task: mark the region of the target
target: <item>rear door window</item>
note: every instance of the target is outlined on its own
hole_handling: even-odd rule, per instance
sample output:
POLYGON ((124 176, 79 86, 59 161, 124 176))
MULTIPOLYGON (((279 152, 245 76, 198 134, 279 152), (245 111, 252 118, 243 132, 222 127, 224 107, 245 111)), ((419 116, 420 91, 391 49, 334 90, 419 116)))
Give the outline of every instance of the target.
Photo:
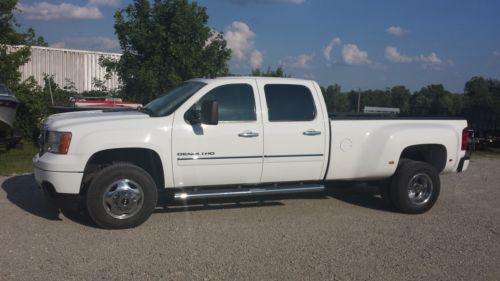
POLYGON ((300 85, 274 84, 267 84, 264 88, 268 111, 269 121, 273 122, 288 121, 311 121, 315 119, 316 114, 316 110, 311 92, 307 87, 300 85))

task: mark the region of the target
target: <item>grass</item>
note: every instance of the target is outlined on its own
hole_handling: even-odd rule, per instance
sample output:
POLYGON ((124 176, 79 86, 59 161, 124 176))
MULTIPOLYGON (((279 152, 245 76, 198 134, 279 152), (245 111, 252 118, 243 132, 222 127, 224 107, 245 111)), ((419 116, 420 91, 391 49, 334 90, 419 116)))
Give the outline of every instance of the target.
POLYGON ((34 155, 38 152, 38 148, 37 148, 30 142, 25 142, 23 147, 14 149, 6 150, 5 147, 0 147, 0 176, 10 176, 15 174, 28 173, 32 172, 32 159, 34 155))

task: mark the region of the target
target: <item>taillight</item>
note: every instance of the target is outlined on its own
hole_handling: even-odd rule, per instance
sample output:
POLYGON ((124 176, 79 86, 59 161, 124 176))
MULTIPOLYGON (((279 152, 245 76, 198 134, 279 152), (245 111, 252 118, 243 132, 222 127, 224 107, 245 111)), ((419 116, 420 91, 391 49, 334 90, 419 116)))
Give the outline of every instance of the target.
POLYGON ((469 132, 467 128, 464 128, 462 132, 462 137, 461 150, 464 151, 468 149, 469 139, 468 141, 469 136, 469 132))

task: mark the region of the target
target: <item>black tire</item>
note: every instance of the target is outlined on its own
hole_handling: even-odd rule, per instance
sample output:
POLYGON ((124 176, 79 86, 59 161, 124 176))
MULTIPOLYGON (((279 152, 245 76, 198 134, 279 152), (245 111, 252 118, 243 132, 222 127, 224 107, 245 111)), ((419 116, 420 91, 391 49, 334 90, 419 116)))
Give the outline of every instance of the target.
POLYGON ((391 199, 395 207, 402 212, 410 214, 419 214, 428 211, 435 203, 439 197, 440 189, 440 181, 438 173, 434 167, 427 163, 423 162, 410 160, 411 161, 404 161, 401 166, 400 164, 392 178, 390 187, 391 199))
POLYGON ((156 185, 153 179, 146 171, 139 167, 128 163, 117 163, 102 169, 95 175, 88 189, 86 201, 88 213, 95 223, 104 228, 115 229, 131 228, 140 225, 148 219, 156 207, 158 195, 156 185))
MULTIPOLYGON (((380 182, 379 186, 379 190, 381 198, 385 203, 393 207, 395 207, 395 205, 393 201, 391 191, 392 181, 393 177, 387 179, 380 182)), ((398 164, 398 168, 413 160, 403 158, 399 160, 398 164)))

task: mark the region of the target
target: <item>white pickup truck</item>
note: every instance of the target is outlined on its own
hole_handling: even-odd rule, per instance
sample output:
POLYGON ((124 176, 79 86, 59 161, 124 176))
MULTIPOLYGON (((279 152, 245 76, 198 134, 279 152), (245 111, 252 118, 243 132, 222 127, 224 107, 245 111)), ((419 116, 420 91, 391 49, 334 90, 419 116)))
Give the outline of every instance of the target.
POLYGON ((320 88, 315 81, 284 78, 230 77, 226 78, 190 80, 139 109, 117 109, 53 114, 44 121, 40 140, 41 150, 33 159, 35 179, 44 191, 53 196, 75 195, 85 198, 87 211, 97 224, 105 228, 125 228, 137 226, 147 220, 156 207, 159 190, 172 189, 176 200, 316 191, 324 190, 324 181, 345 180, 388 180, 381 194, 398 209, 406 213, 422 213, 430 209, 437 200, 440 189, 439 173, 464 172, 469 165, 467 121, 462 119, 438 119, 366 115, 342 116, 329 116, 320 88))

